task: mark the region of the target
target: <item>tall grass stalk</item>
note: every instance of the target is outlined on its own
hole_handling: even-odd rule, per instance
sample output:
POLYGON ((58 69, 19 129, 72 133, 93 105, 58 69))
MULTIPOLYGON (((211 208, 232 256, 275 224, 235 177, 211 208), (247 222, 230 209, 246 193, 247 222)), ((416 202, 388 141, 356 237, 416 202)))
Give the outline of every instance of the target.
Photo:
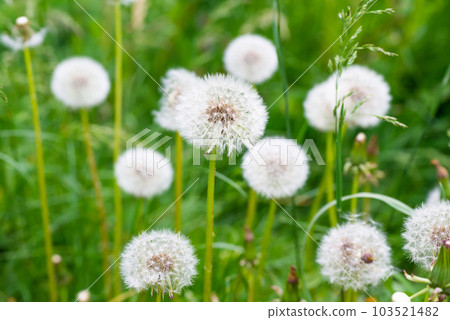
POLYGON ((263 273, 264 275, 265 265, 267 260, 271 237, 271 235, 275 218, 276 209, 277 205, 275 200, 271 200, 269 208, 269 211, 265 228, 262 241, 261 248, 261 254, 258 265, 257 271, 257 275, 258 283, 262 279, 263 273))
MULTIPOLYGON (((355 194, 358 193, 359 181, 359 175, 360 177, 359 171, 356 171, 354 174, 353 178, 351 194, 355 194)), ((353 198, 352 200, 351 198, 350 210, 352 214, 356 214, 357 212, 358 199, 357 198, 353 198)))
MULTIPOLYGON (((334 166, 335 160, 335 151, 333 145, 333 132, 328 132, 326 138, 326 166, 325 171, 327 195, 327 201, 328 203, 334 200, 334 182, 333 175, 335 164, 334 166)), ((333 207, 328 210, 330 224, 332 227, 336 226, 338 221, 336 209, 333 207)))
POLYGON ((174 218, 175 232, 180 232, 182 227, 182 200, 181 198, 183 186, 182 187, 183 171, 183 141, 178 131, 175 134, 176 156, 175 167, 175 209, 174 218))
MULTIPOLYGON (((86 108, 81 108, 80 110, 83 129, 84 139, 88 161, 91 176, 94 188, 95 197, 95 201, 97 209, 100 228, 101 244, 101 248, 103 260, 103 269, 107 270, 109 266, 109 247, 108 230, 106 218, 106 212, 102 193, 102 189, 95 158, 92 145, 88 112, 86 108)), ((108 271, 104 276, 105 287, 108 298, 110 298, 110 285, 111 277, 108 271)))
POLYGON ((38 182, 40 197, 44 239, 45 247, 46 263, 51 301, 57 301, 58 297, 56 280, 54 266, 51 260, 53 251, 50 223, 50 216, 49 212, 46 188, 44 162, 43 148, 39 115, 39 110, 34 80, 31 56, 29 48, 25 46, 24 51, 24 58, 25 62, 32 108, 33 124, 35 133, 36 153, 37 160, 38 182))
MULTIPOLYGON (((114 151, 113 149, 114 163, 120 155, 121 143, 122 106, 122 59, 122 29, 121 6, 120 0, 116 0, 115 7, 115 39, 116 43, 115 52, 115 89, 114 112, 114 151)), ((114 200, 115 218, 114 241, 114 256, 116 260, 119 257, 121 249, 122 227, 122 206, 121 191, 115 180, 114 187, 114 200)), ((115 294, 119 294, 121 290, 119 269, 117 266, 114 270, 114 288, 115 294)))
POLYGON ((203 300, 207 302, 211 301, 212 272, 213 242, 213 237, 214 217, 213 213, 214 201, 215 176, 216 166, 216 148, 214 148, 210 155, 209 166, 208 182, 207 191, 207 202, 206 225, 205 255, 204 266, 204 283, 203 300))

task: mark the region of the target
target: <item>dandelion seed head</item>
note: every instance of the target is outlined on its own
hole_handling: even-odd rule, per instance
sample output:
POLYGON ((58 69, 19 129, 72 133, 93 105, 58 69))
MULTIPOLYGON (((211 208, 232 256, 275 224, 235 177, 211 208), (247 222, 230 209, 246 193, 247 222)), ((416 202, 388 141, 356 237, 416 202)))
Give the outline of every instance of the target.
POLYGON ((261 139, 255 146, 244 155, 242 166, 244 178, 254 191, 267 198, 284 198, 294 195, 306 182, 309 172, 309 166, 307 160, 306 155, 299 145, 293 140, 277 137, 261 139))
POLYGON ((330 282, 348 289, 360 290, 365 288, 369 285, 376 285, 381 281, 387 278, 392 272, 390 248, 387 243, 386 236, 369 223, 359 222, 349 222, 330 230, 327 235, 323 237, 319 250, 317 262, 320 264, 322 275, 329 279, 330 282))
POLYGON ((186 286, 192 285, 193 279, 197 275, 196 266, 198 261, 194 253, 194 250, 188 239, 178 233, 174 233, 168 230, 145 232, 134 238, 127 244, 122 255, 120 265, 120 272, 125 283, 128 287, 141 291, 151 289, 157 291, 161 289, 163 294, 167 292, 171 296, 175 293, 180 293, 181 289, 186 286))
POLYGON ((403 292, 395 292, 392 296, 391 298, 392 302, 411 302, 411 300, 409 296, 403 292))
POLYGON ((263 82, 271 77, 278 68, 278 61, 276 49, 272 43, 267 39, 261 36, 252 34, 247 34, 235 38, 228 46, 225 51, 224 58, 225 69, 231 74, 248 82, 257 84, 263 82))
POLYGON ((120 0, 121 4, 125 5, 123 6, 128 6, 132 4, 138 0, 120 0))
POLYGON ((105 101, 110 91, 110 80, 107 72, 101 64, 90 58, 86 57, 75 57, 64 60, 55 69, 51 81, 51 89, 56 98, 72 109, 87 108, 93 107, 105 101))
MULTIPOLYGON (((338 89, 338 98, 339 100, 350 94, 349 96, 344 99, 345 117, 345 121, 348 127, 361 127, 365 128, 375 126, 381 121, 374 115, 381 116, 386 115, 390 107, 391 98, 390 89, 383 77, 371 69, 362 66, 354 65, 344 70, 339 80, 338 89), (354 110, 357 105, 361 104, 355 111, 354 110)), ((335 130, 335 121, 334 110, 336 103, 336 73, 325 81, 312 88, 308 93, 304 103, 305 116, 310 124, 318 130, 327 132, 335 130)), ((337 108, 338 117, 341 109, 337 108)))
POLYGON ((5 46, 14 51, 22 50, 26 47, 36 47, 42 44, 44 40, 48 30, 44 28, 36 32, 32 33, 28 39, 24 41, 21 35, 17 31, 13 32, 12 36, 6 34, 2 34, 0 38, 0 42, 5 46))
POLYGON ((179 98, 182 92, 189 90, 190 87, 195 86, 199 79, 194 73, 180 67, 179 69, 170 69, 166 74, 162 80, 162 84, 164 91, 162 89, 162 96, 160 100, 160 109, 154 112, 155 120, 160 126, 168 130, 177 131, 179 126, 176 120, 176 113, 182 113, 183 118, 188 116, 181 110, 176 108, 179 103, 179 98))
POLYGON ((266 107, 256 90, 247 83, 232 76, 219 74, 206 76, 194 86, 180 95, 176 122, 180 124, 179 131, 181 136, 196 147, 203 148, 209 151, 216 147, 219 154, 228 150, 228 154, 242 151, 242 145, 251 146, 263 135, 268 117, 266 107))
POLYGON ((114 167, 115 175, 118 184, 122 190, 137 197, 149 198, 162 193, 169 188, 173 180, 173 169, 169 159, 165 158, 161 153, 149 148, 132 148, 124 152, 118 159, 114 167))
POLYGON ((25 16, 21 16, 16 19, 16 25, 19 26, 24 26, 29 24, 29 19, 25 16))
POLYGON ((54 265, 58 265, 62 262, 62 258, 61 255, 57 254, 53 254, 51 258, 51 260, 54 265))
POLYGON ((411 260, 417 263, 426 270, 430 270, 433 265, 441 247, 444 241, 450 239, 450 201, 441 201, 424 204, 415 209, 411 215, 405 220, 405 230, 402 235, 406 242, 403 248, 409 253, 411 260))
POLYGON ((83 290, 79 292, 78 291, 77 297, 77 301, 80 302, 89 302, 91 298, 91 296, 89 290, 83 290))

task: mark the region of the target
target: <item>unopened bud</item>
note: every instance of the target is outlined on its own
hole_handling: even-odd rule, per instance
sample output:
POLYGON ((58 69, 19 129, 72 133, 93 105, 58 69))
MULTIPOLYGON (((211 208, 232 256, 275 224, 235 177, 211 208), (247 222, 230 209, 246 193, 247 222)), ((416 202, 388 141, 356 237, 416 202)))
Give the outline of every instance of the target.
POLYGON ((290 269, 290 271, 288 275, 288 283, 293 284, 297 284, 299 280, 297 273, 296 267, 295 266, 291 266, 290 269))
POLYGON ((254 240, 254 236, 249 227, 247 225, 245 228, 245 242, 252 242, 254 240))
POLYGON ((62 257, 58 254, 53 254, 51 258, 52 263, 55 265, 57 265, 61 263, 62 261, 62 257))
POLYGON ((18 27, 22 27, 28 25, 29 23, 29 19, 27 17, 23 16, 16 18, 16 24, 18 27))
POLYGON ((437 159, 433 159, 432 161, 431 159, 431 163, 434 167, 435 165, 438 180, 447 179, 448 179, 448 172, 440 163, 437 159))
POLYGON ((375 161, 379 153, 378 137, 376 135, 372 135, 368 143, 367 152, 368 157, 370 161, 375 161))

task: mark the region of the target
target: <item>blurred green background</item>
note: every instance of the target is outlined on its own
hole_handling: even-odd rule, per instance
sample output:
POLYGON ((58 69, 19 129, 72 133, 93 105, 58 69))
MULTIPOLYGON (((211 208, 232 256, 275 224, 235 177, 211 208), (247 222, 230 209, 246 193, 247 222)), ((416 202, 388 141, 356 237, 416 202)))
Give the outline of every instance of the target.
MULTIPOLYGON (((367 16, 356 24, 363 24, 362 43, 372 43, 400 56, 392 58, 369 52, 361 52, 356 62, 372 68, 383 75, 391 87, 393 99, 390 114, 409 126, 405 130, 385 123, 364 132, 369 136, 378 135, 380 149, 379 166, 387 175, 373 191, 395 197, 413 207, 424 201, 429 190, 436 185, 435 171, 429 160, 436 158, 449 169, 450 87, 438 90, 450 61, 450 2, 446 0, 378 0, 373 9, 394 8, 395 15, 367 16)), ((47 26, 48 34, 43 45, 32 49, 33 62, 43 134, 46 170, 54 249, 64 260, 56 268, 61 300, 74 301, 77 292, 88 287, 102 273, 96 208, 82 137, 80 115, 67 109, 51 95, 49 84, 52 71, 61 60, 74 55, 85 55, 101 61, 114 81, 114 43, 90 17, 72 0, 49 1, 45 0, 4 1, 0 5, 0 31, 10 32, 18 15, 29 16, 35 30, 47 26)), ((12 52, 0 46, 0 82, 9 101, 0 103, 0 300, 46 301, 48 294, 36 168, 35 146, 30 103, 22 51, 12 52)), ((123 7, 124 49, 158 81, 170 67, 185 67, 201 74, 224 72, 222 60, 224 49, 233 38, 244 33, 257 33, 272 39, 272 1, 229 0, 225 1, 157 1, 147 0, 147 11, 123 7)), ((236 167, 219 160, 217 171, 233 181, 235 185, 219 178, 216 184, 213 289, 220 301, 246 301, 245 283, 236 286, 243 247, 243 232, 248 188, 242 178, 239 158, 236 167)), ((281 0, 281 35, 288 82, 293 83, 339 36, 342 28, 336 14, 344 7, 358 3, 351 0, 281 0)), ((154 122, 151 112, 157 108, 160 95, 157 85, 128 56, 124 54, 124 94, 123 149, 127 139, 146 128, 162 132, 154 122)), ((400 273, 402 268, 420 275, 427 275, 411 263, 401 249, 403 241, 400 235, 404 216, 379 202, 372 201, 372 216, 387 235, 393 250, 394 275, 383 285, 367 291, 381 301, 388 301, 392 292, 401 290, 411 294, 421 288, 406 281, 400 273)), ((284 288, 290 265, 296 265, 296 241, 305 235, 282 211, 278 209, 262 295, 266 301, 279 297, 270 287, 274 285, 284 288)), ((185 145, 184 187, 201 178, 183 197, 183 233, 190 237, 201 261, 204 254, 207 164, 192 166, 192 147, 185 145)), ((111 231, 114 223, 112 147, 113 137, 113 93, 106 102, 90 112, 94 144, 111 231)), ((327 61, 339 51, 336 44, 288 91, 292 132, 296 137, 303 123, 302 105, 308 90, 329 75, 327 61)), ((312 196, 316 192, 324 167, 311 162, 311 173, 306 186, 298 194, 303 196, 300 205, 289 209, 305 227, 312 196)), ((339 301, 340 289, 328 285, 316 264, 307 270, 308 285, 315 301, 339 301)), ((114 27, 112 1, 78 1, 104 29, 113 35, 114 27)), ((146 203, 146 222, 149 226, 173 202, 173 186, 170 191, 146 203)), ((284 135, 286 131, 283 99, 279 99, 271 109, 266 135, 284 135)), ((124 244, 131 236, 138 201, 131 196, 123 195, 124 215, 124 244)), ((268 106, 282 94, 281 78, 279 73, 257 88, 268 106)), ((198 268, 200 273, 193 286, 186 289, 180 301, 200 301, 202 297, 202 260, 198 268)), ((259 201, 255 231, 255 244, 259 246, 268 209, 267 203, 259 201)), ((313 139, 324 157, 325 135, 309 127, 304 138, 313 139)), ((174 228, 172 207, 153 228, 174 228)), ((105 300, 102 281, 91 288, 92 301, 105 300)), ((344 157, 348 154, 357 130, 348 130, 344 142, 344 157)), ((329 227, 326 216, 315 229, 314 237, 319 240, 329 227)), ((344 177, 344 194, 350 193, 350 177, 344 177)))

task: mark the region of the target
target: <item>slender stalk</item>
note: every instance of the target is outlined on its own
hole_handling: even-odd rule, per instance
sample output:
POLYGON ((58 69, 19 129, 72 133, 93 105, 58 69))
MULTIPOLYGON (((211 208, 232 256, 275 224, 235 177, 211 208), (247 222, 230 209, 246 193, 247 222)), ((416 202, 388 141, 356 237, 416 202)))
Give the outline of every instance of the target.
MULTIPOLYGON (((342 210, 342 206, 343 186, 343 170, 342 147, 342 122, 341 120, 337 120, 336 143, 336 200, 337 204, 336 205, 337 213, 341 214, 342 210)), ((342 117, 338 118, 342 119, 342 117)))
MULTIPOLYGON (((334 200, 334 182, 333 175, 335 159, 334 153, 333 142, 333 132, 328 132, 326 138, 326 166, 325 171, 326 177, 327 199, 328 203, 334 200)), ((329 209, 329 217, 330 225, 333 227, 337 225, 338 218, 337 217, 336 209, 333 207, 329 209)))
MULTIPOLYGON (((115 7, 115 38, 116 43, 115 52, 115 90, 114 113, 115 116, 114 121, 114 163, 120 155, 121 138, 122 106, 122 38, 121 2, 116 0, 115 7)), ((114 200, 115 218, 114 241, 114 256, 116 259, 120 256, 122 232, 122 206, 121 191, 115 180, 114 187, 114 200)), ((117 266, 114 270, 114 289, 116 294, 120 293, 121 290, 120 285, 120 280, 119 269, 117 266)))
MULTIPOLYGON (((363 203, 363 219, 366 220, 369 218, 370 214, 370 198, 364 198, 363 203)), ((363 189, 365 193, 366 192, 368 193, 371 191, 371 187, 370 182, 366 182, 363 189)))
POLYGON ((207 204, 206 231, 205 250, 204 273, 204 294, 203 298, 205 302, 211 301, 212 270, 213 242, 213 231, 214 217, 213 213, 214 199, 215 175, 216 165, 216 148, 211 152, 211 156, 209 164, 208 184, 207 191, 207 204))
POLYGON ((349 289, 344 291, 344 302, 356 302, 357 292, 352 289, 349 289))
MULTIPOLYGON (((358 193, 359 181, 359 171, 355 172, 353 178, 351 194, 355 194, 358 193)), ((357 210, 358 199, 357 198, 353 198, 352 197, 351 202, 350 210, 352 214, 356 214, 357 210)))
POLYGON ((137 211, 136 215, 135 226, 134 230, 136 230, 136 232, 140 233, 142 232, 144 228, 142 227, 143 225, 143 221, 144 203, 144 199, 143 197, 139 197, 141 198, 137 199, 138 202, 137 207, 137 211))
POLYGON ((257 204, 257 196, 256 192, 252 189, 250 189, 249 192, 248 202, 246 219, 245 226, 249 228, 249 230, 252 230, 252 228, 254 221, 257 204))
POLYGON ((267 260, 271 237, 271 235, 275 218, 276 208, 277 204, 273 199, 270 203, 269 211, 267 220, 263 236, 261 250, 261 256, 258 264, 257 273, 257 278, 259 282, 262 277, 265 269, 265 265, 267 260))
POLYGON ((156 296, 156 302, 161 302, 162 292, 161 288, 159 288, 159 289, 156 296))
POLYGON ((36 152, 37 161, 38 181, 40 197, 43 226, 44 241, 45 245, 46 263, 49 284, 50 296, 51 301, 57 301, 57 295, 58 297, 55 273, 54 267, 51 260, 53 250, 52 245, 52 240, 50 224, 50 216, 48 206, 46 188, 44 163, 44 159, 40 124, 38 103, 35 89, 33 71, 30 51, 28 47, 24 47, 24 57, 28 81, 32 110, 33 122, 35 134, 36 152))
MULTIPOLYGON (((108 230, 106 218, 106 212, 102 192, 101 182, 99 178, 96 162, 92 146, 88 113, 88 112, 85 108, 81 108, 80 112, 83 127, 84 139, 88 161, 91 176, 94 188, 95 197, 95 201, 97 209, 100 228, 101 244, 101 248, 103 259, 103 269, 107 270, 109 266, 109 247, 108 230)), ((104 277, 105 287, 108 298, 110 298, 110 273, 107 271, 104 277)))
POLYGON ((180 232, 182 225, 182 213, 181 209, 182 201, 181 197, 182 193, 183 163, 183 142, 182 138, 178 132, 176 132, 175 137, 176 151, 175 174, 175 211, 174 215, 175 223, 175 232, 180 232))
POLYGON ((252 266, 249 271, 248 280, 248 302, 252 302, 254 301, 255 281, 254 269, 252 266))
POLYGON ((410 296, 411 301, 412 300, 417 297, 428 292, 429 291, 429 287, 427 285, 426 287, 422 289, 414 294, 410 296))
POLYGON ((288 88, 287 80, 282 52, 280 37, 280 8, 278 0, 274 0, 273 3, 274 18, 273 21, 273 31, 274 41, 277 51, 278 61, 280 74, 282 79, 282 84, 284 100, 285 114, 285 118, 287 137, 289 138, 291 137, 291 133, 289 115, 289 105, 287 92, 288 88))

